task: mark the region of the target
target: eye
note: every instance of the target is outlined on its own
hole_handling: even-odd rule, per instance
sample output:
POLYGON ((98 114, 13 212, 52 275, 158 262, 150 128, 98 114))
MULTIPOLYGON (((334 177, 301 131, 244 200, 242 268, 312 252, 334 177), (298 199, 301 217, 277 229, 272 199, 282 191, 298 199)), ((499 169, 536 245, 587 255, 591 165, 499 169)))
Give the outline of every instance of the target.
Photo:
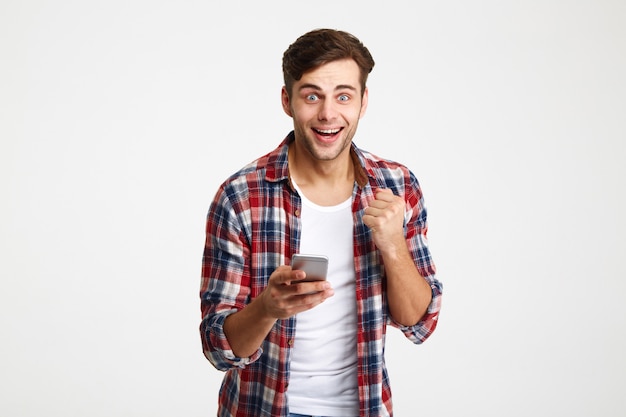
POLYGON ((318 96, 315 94, 310 94, 306 96, 306 100, 309 101, 316 101, 318 100, 318 96))
POLYGON ((344 94, 343 94, 338 97, 338 100, 344 102, 349 101, 350 97, 348 95, 344 94))

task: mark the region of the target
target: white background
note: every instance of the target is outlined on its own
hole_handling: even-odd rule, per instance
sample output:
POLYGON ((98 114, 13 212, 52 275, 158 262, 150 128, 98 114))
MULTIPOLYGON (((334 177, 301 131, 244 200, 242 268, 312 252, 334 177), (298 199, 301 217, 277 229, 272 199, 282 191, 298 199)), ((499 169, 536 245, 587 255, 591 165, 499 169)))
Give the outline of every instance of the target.
POLYGON ((0 416, 215 416, 217 392, 222 375, 202 357, 198 327, 200 319, 198 292, 205 214, 219 182, 242 165, 275 147, 290 129, 291 121, 280 109, 281 54, 298 35, 320 26, 352 31, 369 47, 377 63, 370 79, 370 106, 354 142, 363 148, 409 165, 421 181, 429 210, 431 248, 445 289, 439 328, 425 344, 416 347, 390 328, 387 353, 397 416, 623 416, 626 412, 625 202, 626 178, 626 7, 624 1, 318 1, 314 2, 108 1, 59 1, 3 0, 0 11, 0 416))

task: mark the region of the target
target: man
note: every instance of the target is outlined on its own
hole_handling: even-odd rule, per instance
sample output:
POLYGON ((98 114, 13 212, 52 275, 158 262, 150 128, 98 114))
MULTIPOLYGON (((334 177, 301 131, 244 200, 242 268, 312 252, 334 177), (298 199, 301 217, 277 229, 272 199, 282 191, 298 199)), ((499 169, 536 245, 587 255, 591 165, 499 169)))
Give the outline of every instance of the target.
POLYGON ((209 209, 200 294, 203 319, 200 327, 205 357, 218 369, 226 371, 219 396, 218 416, 392 416, 391 393, 383 356, 387 323, 399 328, 413 343, 421 343, 435 330, 440 307, 441 289, 426 241, 427 223, 420 186, 412 173, 403 165, 382 159, 358 148, 352 141, 368 103, 367 77, 375 64, 370 54, 359 40, 345 32, 320 28, 299 37, 283 55, 282 109, 293 119, 294 129, 276 149, 240 170, 221 185, 209 209), (304 282, 305 273, 289 266, 294 253, 323 254, 330 259, 327 281, 304 282))

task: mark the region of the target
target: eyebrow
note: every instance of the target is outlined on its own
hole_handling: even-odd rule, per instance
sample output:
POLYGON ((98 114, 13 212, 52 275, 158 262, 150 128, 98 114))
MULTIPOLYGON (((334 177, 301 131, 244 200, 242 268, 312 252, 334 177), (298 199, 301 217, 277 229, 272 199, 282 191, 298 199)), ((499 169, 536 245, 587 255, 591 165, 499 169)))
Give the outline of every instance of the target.
MULTIPOLYGON (((317 91, 321 91, 323 89, 322 88, 314 84, 313 84, 307 83, 309 84, 304 84, 297 89, 300 91, 307 89, 312 89, 317 91)), ((342 90, 350 90, 356 92, 357 90, 354 86, 346 84, 340 84, 342 85, 337 85, 334 89, 335 91, 342 90)))

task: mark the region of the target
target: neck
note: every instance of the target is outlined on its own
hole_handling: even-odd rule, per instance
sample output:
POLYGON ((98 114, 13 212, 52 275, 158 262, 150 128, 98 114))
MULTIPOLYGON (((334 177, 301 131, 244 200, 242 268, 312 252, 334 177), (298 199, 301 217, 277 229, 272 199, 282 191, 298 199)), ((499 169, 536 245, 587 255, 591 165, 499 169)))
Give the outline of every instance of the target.
POLYGON ((298 148, 295 142, 289 146, 288 157, 289 169, 291 177, 295 179, 299 184, 303 183, 312 184, 324 184, 331 185, 346 182, 354 182, 354 168, 349 149, 337 158, 332 160, 318 160, 314 161, 301 155, 302 150, 298 148))
POLYGON ((331 161, 320 161, 314 164, 308 163, 298 158, 296 147, 292 144, 289 149, 289 170, 291 178, 298 186, 308 199, 319 205, 324 206, 336 205, 344 201, 352 195, 353 187, 355 178, 353 162, 348 151, 345 158, 341 157, 331 161))

